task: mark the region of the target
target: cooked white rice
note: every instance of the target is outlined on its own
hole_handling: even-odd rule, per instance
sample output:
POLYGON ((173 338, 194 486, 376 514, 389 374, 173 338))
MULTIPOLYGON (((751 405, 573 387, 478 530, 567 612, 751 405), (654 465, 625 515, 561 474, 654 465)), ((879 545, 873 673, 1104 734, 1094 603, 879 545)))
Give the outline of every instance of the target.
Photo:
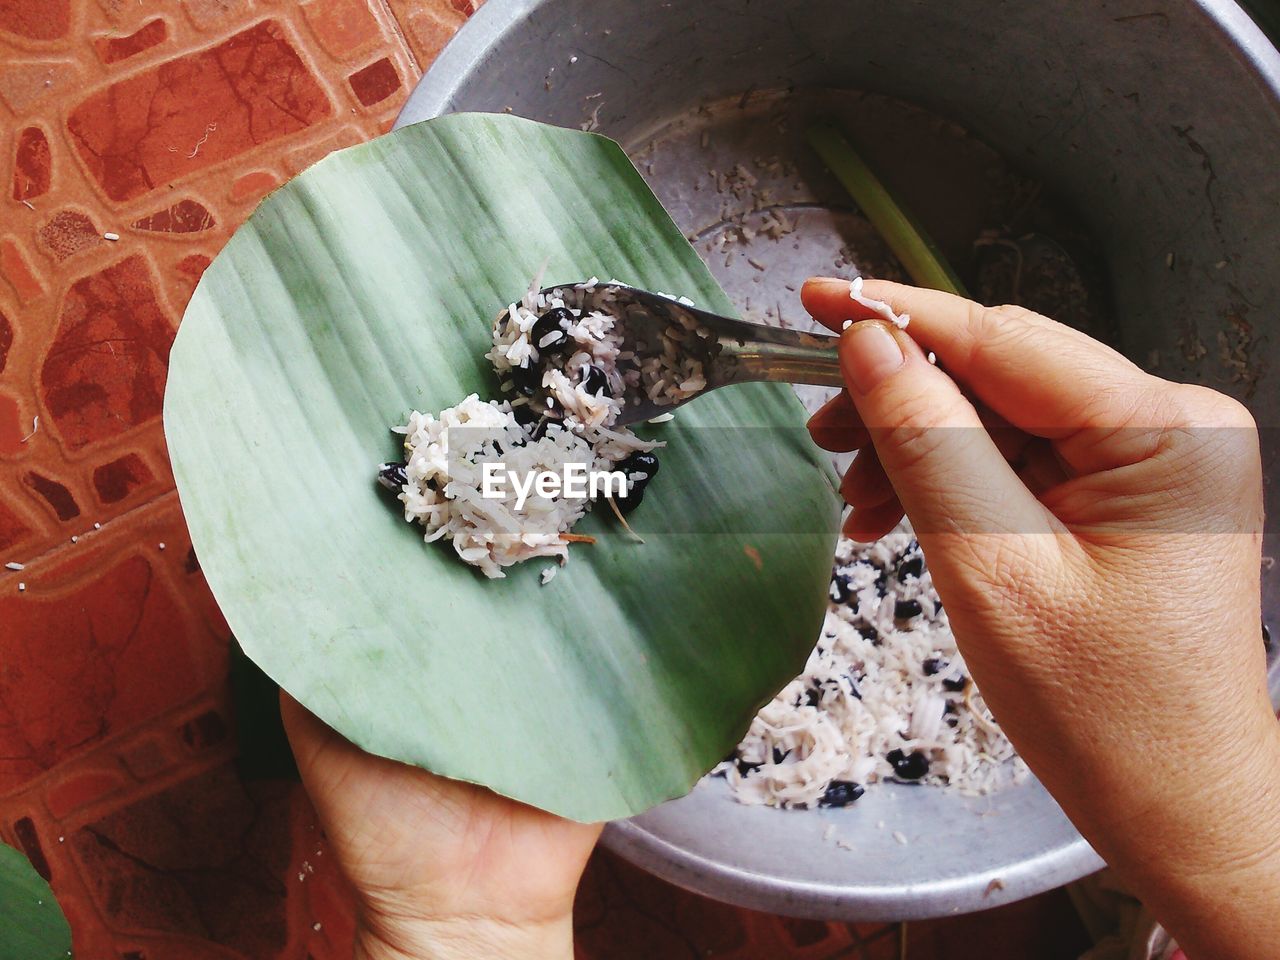
MULTIPOLYGON (((589 500, 531 493, 522 505, 511 483, 501 499, 482 496, 485 463, 498 463, 517 476, 544 471, 562 475, 567 465, 580 465, 587 471, 609 471, 634 453, 650 451, 663 444, 638 439, 627 428, 613 427, 622 409, 614 396, 624 396, 624 377, 641 383, 641 372, 618 368, 630 358, 622 354, 619 317, 609 312, 615 297, 595 281, 542 294, 535 284, 495 320, 490 358, 511 400, 482 401, 475 393, 437 415, 415 411, 397 431, 404 435, 404 472, 390 483, 397 491, 407 521, 421 523, 426 541, 449 540, 460 558, 492 578, 502 578, 504 567, 538 557, 567 560, 569 531, 592 506, 589 500), (565 330, 573 343, 551 362, 540 364, 539 345, 531 342, 532 327, 541 315, 554 308, 566 308, 573 317, 565 330), (516 393, 512 375, 525 363, 540 370, 547 415, 517 418, 518 408, 528 407, 529 399, 516 393), (606 378, 609 389, 589 391, 583 381, 591 368, 606 378)), ((635 472, 628 479, 629 490, 648 477, 635 472)), ((552 578, 544 571, 543 584, 552 578)))
POLYGON ((967 672, 923 558, 907 524, 870 546, 842 539, 837 550, 831 600, 821 636, 803 671, 760 711, 732 758, 719 767, 739 802, 787 807, 841 806, 856 799, 861 787, 883 780, 907 780, 983 794, 1026 775, 1026 768, 988 713, 967 672))
POLYGON ((864 279, 860 276, 854 278, 850 283, 850 299, 875 313, 882 319, 893 324, 902 329, 906 329, 910 321, 909 314, 897 314, 888 303, 865 296, 863 292, 864 279))
MULTIPOLYGON (((664 332, 661 344, 634 343, 635 350, 624 349, 627 316, 644 308, 632 302, 620 303, 616 289, 618 281, 603 283, 594 277, 581 284, 541 292, 533 285, 519 303, 512 303, 494 324, 494 347, 488 355, 500 377, 508 377, 528 361, 539 362, 541 345, 533 342, 533 327, 544 313, 555 308, 567 308, 575 318, 564 330, 575 343, 567 359, 546 367, 538 387, 566 413, 566 424, 584 426, 588 432, 613 422, 621 412, 620 397, 644 395, 658 405, 670 405, 698 394, 707 386, 702 363, 684 350, 681 342, 690 337, 710 339, 711 335, 690 313, 678 310, 672 312, 679 325, 664 332), (609 397, 598 396, 579 389, 592 364, 607 376, 609 397)), ((690 299, 659 293, 677 304, 692 306, 690 299)), ((504 390, 512 390, 514 381, 504 378, 504 390)))

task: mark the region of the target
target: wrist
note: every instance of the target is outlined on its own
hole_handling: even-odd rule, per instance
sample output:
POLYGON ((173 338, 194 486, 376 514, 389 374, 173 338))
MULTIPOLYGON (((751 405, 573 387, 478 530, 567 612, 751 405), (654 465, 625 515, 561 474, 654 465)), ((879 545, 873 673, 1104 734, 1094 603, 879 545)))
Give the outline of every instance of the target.
POLYGON ((1185 803, 1168 805, 1165 811, 1150 811, 1121 847, 1115 866, 1177 938, 1190 957, 1251 958, 1272 956, 1274 943, 1280 942, 1280 920, 1273 907, 1280 894, 1280 755, 1280 728, 1270 717, 1265 731, 1241 735, 1240 740, 1251 745, 1251 763, 1206 765, 1201 768, 1199 794, 1187 790, 1185 803), (1197 813, 1189 818, 1177 815, 1190 809, 1197 813))
POLYGON ((518 923, 485 916, 474 916, 409 920, 362 917, 358 925, 353 960, 475 960, 478 956, 491 960, 573 960, 572 916, 567 915, 552 920, 529 923, 518 923))

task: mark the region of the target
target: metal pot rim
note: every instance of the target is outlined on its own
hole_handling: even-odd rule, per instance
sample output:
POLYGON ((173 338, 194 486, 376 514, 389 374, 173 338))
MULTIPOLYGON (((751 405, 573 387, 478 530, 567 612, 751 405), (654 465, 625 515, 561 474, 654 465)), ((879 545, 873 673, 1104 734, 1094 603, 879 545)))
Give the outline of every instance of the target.
MULTIPOLYGON (((437 116, 447 111, 460 79, 466 77, 487 52, 497 46, 502 38, 514 30, 545 0, 487 0, 459 30, 441 52, 414 89, 394 127, 400 127, 404 115, 437 116)), ((1280 113, 1280 52, 1236 0, 1187 0, 1216 29, 1234 41, 1232 47, 1239 59, 1250 66, 1270 93, 1273 105, 1280 113)))

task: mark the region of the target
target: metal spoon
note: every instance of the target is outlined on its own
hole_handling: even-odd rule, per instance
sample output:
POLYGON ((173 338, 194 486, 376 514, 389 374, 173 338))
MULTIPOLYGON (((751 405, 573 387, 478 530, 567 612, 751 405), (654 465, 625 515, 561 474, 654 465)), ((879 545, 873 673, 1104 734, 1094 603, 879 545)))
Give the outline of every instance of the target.
MULTIPOLYGON (((615 283, 598 283, 592 292, 614 296, 607 309, 622 318, 624 338, 622 352, 632 351, 636 359, 627 361, 627 368, 642 369, 644 359, 667 356, 700 363, 704 383, 701 387, 651 399, 643 383, 629 386, 620 399, 622 410, 616 425, 638 423, 665 414, 709 391, 730 384, 767 381, 830 386, 843 386, 836 346, 839 338, 776 328, 726 317, 683 304, 666 296, 615 283)), ((547 294, 573 285, 560 284, 542 291, 547 294)), ((533 396, 531 404, 542 412, 541 399, 533 396)))

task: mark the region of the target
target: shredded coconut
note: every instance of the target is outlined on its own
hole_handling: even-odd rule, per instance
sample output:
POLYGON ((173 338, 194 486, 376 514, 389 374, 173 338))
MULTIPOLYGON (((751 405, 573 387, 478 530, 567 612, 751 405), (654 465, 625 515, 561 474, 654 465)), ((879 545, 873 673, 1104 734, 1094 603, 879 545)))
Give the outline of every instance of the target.
POLYGON ((803 672, 761 710, 732 757, 718 767, 740 802, 785 807, 844 806, 858 799, 861 785, 890 780, 946 785, 979 795, 1026 776, 1026 768, 988 713, 968 674, 917 543, 907 524, 870 546, 841 539, 831 586, 831 600, 821 636, 803 672))

